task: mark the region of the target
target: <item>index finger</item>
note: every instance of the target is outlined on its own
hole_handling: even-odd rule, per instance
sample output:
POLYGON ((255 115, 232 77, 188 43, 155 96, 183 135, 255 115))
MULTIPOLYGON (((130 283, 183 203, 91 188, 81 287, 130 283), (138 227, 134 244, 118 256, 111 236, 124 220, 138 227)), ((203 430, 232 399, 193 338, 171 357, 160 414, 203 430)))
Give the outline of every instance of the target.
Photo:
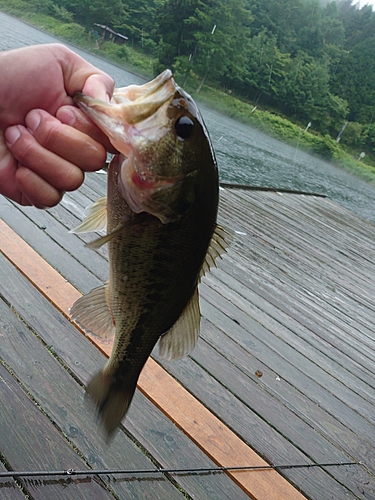
POLYGON ((107 136, 79 109, 73 106, 68 105, 60 107, 55 116, 64 124, 71 126, 90 137, 101 144, 108 152, 113 153, 117 152, 110 142, 107 136))
POLYGON ((73 96, 75 92, 79 91, 87 93, 91 97, 95 97, 107 101, 112 95, 114 87, 114 81, 109 75, 97 68, 74 52, 68 49, 63 45, 54 43, 52 48, 56 57, 59 61, 63 71, 65 89, 70 96, 73 96))

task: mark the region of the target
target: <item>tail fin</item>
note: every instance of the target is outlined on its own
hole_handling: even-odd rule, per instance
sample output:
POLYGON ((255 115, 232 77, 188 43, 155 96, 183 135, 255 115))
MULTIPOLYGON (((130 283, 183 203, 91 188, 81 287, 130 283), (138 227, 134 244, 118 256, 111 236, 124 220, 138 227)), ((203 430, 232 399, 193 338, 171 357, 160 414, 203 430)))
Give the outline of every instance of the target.
POLYGON ((136 382, 126 385, 115 383, 114 379, 101 371, 95 375, 88 385, 86 389, 87 394, 95 404, 97 408, 98 416, 106 434, 107 440, 109 440, 125 415, 131 403, 136 387, 136 382))

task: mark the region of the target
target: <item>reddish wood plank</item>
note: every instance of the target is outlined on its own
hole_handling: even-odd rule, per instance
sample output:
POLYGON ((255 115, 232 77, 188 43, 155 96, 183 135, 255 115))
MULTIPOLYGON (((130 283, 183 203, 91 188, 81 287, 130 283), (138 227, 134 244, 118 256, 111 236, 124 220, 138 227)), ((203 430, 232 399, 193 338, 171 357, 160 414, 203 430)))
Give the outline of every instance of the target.
MULTIPOLYGON (((267 465, 267 463, 241 440, 154 361, 150 358, 142 371, 138 387, 148 398, 180 428, 219 466, 267 465)), ((30 247, 8 226, 0 219, 0 250, 34 285, 46 297, 67 317, 69 308, 81 294, 30 247)), ((300 500, 305 497, 274 470, 258 472, 228 472, 234 481, 254 500, 300 500)), ((108 356, 112 346, 100 342, 96 339, 90 339, 108 356)))

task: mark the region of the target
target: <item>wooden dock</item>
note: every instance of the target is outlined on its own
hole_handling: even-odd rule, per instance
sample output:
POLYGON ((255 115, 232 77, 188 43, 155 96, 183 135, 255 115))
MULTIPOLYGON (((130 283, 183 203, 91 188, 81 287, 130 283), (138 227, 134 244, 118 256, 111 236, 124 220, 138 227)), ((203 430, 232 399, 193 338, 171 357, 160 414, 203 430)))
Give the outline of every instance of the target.
POLYGON ((93 236, 67 234, 81 220, 84 208, 105 193, 105 174, 89 174, 81 190, 66 195, 59 207, 46 211, 20 207, 0 197, 0 471, 46 471, 102 469, 148 470, 158 468, 179 469, 223 466, 302 465, 352 463, 344 465, 219 473, 179 474, 103 474, 66 477, 0 478, 1 499, 119 499, 157 498, 242 499, 375 499, 375 226, 322 197, 273 192, 226 189, 221 191, 220 222, 235 230, 234 244, 219 265, 201 284, 202 332, 197 348, 184 360, 166 363, 150 358, 141 376, 138 390, 122 428, 109 447, 98 433, 95 420, 83 404, 84 385, 103 364, 110 345, 95 345, 67 320, 68 310, 76 298, 107 279, 106 247, 93 251, 83 246, 93 236))

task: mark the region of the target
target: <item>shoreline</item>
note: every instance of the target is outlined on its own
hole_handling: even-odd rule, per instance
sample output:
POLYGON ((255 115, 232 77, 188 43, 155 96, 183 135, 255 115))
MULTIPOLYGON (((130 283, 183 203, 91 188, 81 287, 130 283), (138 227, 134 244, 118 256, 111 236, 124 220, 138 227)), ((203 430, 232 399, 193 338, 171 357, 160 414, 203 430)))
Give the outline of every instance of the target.
MULTIPOLYGON (((190 77, 184 87, 196 101, 237 121, 252 127, 276 139, 326 161, 330 162, 335 166, 342 169, 371 184, 375 184, 375 166, 356 159, 329 136, 316 135, 304 129, 286 118, 266 110, 256 108, 251 104, 241 100, 218 89, 204 85, 198 94, 194 89, 198 82, 190 77)), ((0 10, 5 13, 45 33, 55 37, 63 43, 68 43, 77 48, 111 63, 141 78, 153 78, 153 73, 150 67, 153 59, 128 47, 106 43, 103 49, 110 49, 109 53, 100 49, 95 49, 87 39, 87 33, 84 27, 74 23, 67 24, 52 17, 31 12, 27 4, 18 2, 13 7, 10 1, 0 0, 0 10), (118 57, 123 51, 126 57, 118 57), (23 5, 24 10, 20 9, 19 5, 23 5)))

